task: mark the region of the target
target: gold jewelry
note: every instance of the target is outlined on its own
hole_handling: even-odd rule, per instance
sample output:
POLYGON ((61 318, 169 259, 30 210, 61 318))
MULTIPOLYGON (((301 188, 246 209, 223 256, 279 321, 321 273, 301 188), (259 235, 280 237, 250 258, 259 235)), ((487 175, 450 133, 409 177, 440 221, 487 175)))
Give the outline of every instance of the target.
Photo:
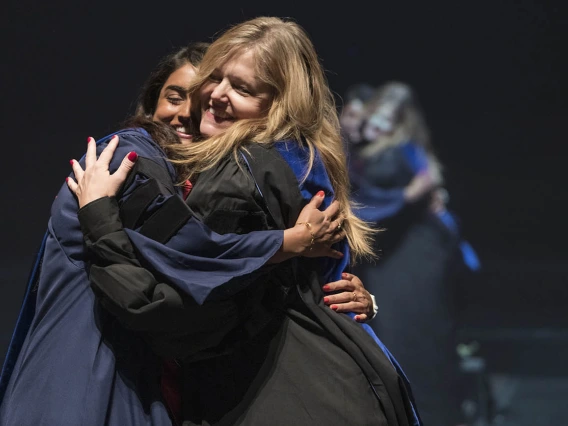
POLYGON ((357 297, 356 292, 353 292, 353 297, 354 297, 353 301, 357 301, 357 297))
POLYGON ((316 238, 314 234, 311 229, 312 227, 311 223, 307 222, 297 222, 296 225, 305 225, 308 230, 310 234, 311 238, 309 249, 310 252, 313 248, 313 245, 315 241, 316 238))
POLYGON ((339 222, 337 227, 337 231, 341 231, 342 227, 342 222, 339 222))

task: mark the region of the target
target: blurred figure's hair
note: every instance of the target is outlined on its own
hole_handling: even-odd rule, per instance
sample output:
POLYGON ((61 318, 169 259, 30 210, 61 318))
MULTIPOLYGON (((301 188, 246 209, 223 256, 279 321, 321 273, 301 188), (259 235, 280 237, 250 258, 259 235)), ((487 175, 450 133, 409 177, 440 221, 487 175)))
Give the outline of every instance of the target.
POLYGON ((366 119, 368 120, 382 108, 388 105, 394 113, 394 127, 392 131, 386 134, 382 134, 372 141, 362 150, 361 155, 367 157, 375 155, 389 147, 403 144, 410 141, 424 148, 428 156, 429 165, 430 169, 438 183, 442 184, 441 165, 430 142, 430 132, 425 119, 425 115, 414 90, 408 84, 397 81, 390 81, 380 86, 366 105, 366 119))
POLYGON ((370 84, 366 83, 358 83, 352 85, 348 87, 343 98, 343 105, 347 104, 354 100, 359 100, 363 103, 366 103, 373 98, 376 93, 376 88, 370 84))

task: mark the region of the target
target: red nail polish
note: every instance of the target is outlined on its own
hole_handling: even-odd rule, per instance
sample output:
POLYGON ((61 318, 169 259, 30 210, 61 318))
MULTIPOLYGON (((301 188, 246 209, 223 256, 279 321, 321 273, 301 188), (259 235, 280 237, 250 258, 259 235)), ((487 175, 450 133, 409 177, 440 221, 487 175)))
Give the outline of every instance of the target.
POLYGON ((136 152, 134 151, 133 151, 128 154, 128 158, 131 162, 135 162, 136 161, 138 156, 136 152))
POLYGON ((330 308, 335 311, 339 308, 338 307, 337 305, 331 305, 330 308))
POLYGON ((74 163, 73 160, 70 160, 71 167, 72 166, 73 166, 74 163))
POLYGON ((90 143, 92 139, 92 137, 88 137, 87 139, 87 143, 90 143))
POLYGON ((342 278, 348 278, 348 274, 346 273, 342 273, 342 278))
POLYGON ((325 195, 324 191, 320 190, 316 195, 320 197, 323 197, 325 195))
POLYGON ((329 301, 329 297, 324 297, 323 299, 324 303, 328 303, 329 301))
POLYGON ((68 177, 66 177, 66 182, 68 182, 70 178, 68 177))
POLYGON ((330 291, 330 287, 327 283, 326 285, 323 285, 322 288, 324 291, 330 291))

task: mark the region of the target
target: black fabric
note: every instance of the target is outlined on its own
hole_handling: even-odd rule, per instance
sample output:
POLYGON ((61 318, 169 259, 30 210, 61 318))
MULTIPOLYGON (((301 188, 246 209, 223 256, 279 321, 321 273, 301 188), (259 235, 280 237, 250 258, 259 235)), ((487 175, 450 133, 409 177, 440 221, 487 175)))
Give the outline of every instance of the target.
MULTIPOLYGON (((242 311, 249 311, 252 316, 243 317, 245 329, 251 318, 271 319, 267 324, 247 337, 241 330, 230 353, 203 361, 184 364, 184 412, 187 425, 346 425, 409 425, 410 407, 404 402, 408 398, 391 363, 368 334, 349 317, 337 314, 322 304, 321 284, 312 272, 315 265, 306 259, 295 259, 280 264, 244 293, 242 311)), ((246 208, 255 213, 274 216, 266 219, 265 223, 281 226, 295 222, 298 213, 305 203, 298 189, 298 183, 293 172, 281 173, 289 167, 276 151, 266 148, 254 149, 246 162, 254 172, 254 180, 232 157, 198 178, 187 200, 190 206, 214 231, 216 223, 235 223, 244 229, 235 212, 246 208), (215 221, 211 221, 212 211, 217 212, 215 221), (227 214, 227 221, 218 219, 227 214)))
POLYGON ((118 193, 123 193, 125 189, 131 187, 137 176, 141 176, 150 177, 160 183, 161 188, 166 188, 166 193, 172 194, 175 193, 175 188, 170 174, 166 168, 165 168, 159 163, 149 158, 139 156, 131 171, 128 175, 125 181, 121 186, 118 193))
MULTIPOLYGON (((425 425, 452 426, 463 422, 463 414, 461 410, 462 394, 462 376, 459 370, 459 360, 456 350, 456 318, 454 292, 457 277, 454 266, 458 252, 459 237, 448 230, 436 216, 428 210, 428 199, 406 206, 396 215, 377 223, 384 230, 376 240, 376 249, 382 254, 376 264, 363 264, 355 267, 353 273, 359 276, 371 293, 375 295, 379 305, 379 314, 370 324, 399 362, 409 378, 420 414, 425 425)), ((369 183, 381 188, 404 187, 413 177, 401 150, 389 149, 367 162, 365 175, 369 183)))
POLYGON ((182 199, 178 197, 171 197, 166 200, 154 214, 144 222, 139 231, 143 235, 156 241, 161 243, 165 243, 186 223, 189 218, 193 216, 193 213, 182 199))
MULTIPOLYGON (((335 340, 356 362, 377 391, 390 424, 408 424, 408 418, 412 409, 407 403, 412 396, 408 394, 386 355, 376 347, 375 343, 366 332, 349 318, 331 311, 322 301, 324 295, 320 287, 326 283, 318 281, 317 262, 304 258, 297 261, 296 286, 301 297, 301 305, 295 304, 294 309, 308 310, 311 317, 317 320, 335 340), (310 271, 309 276, 304 275, 310 271)), ((300 192, 295 174, 277 151, 258 145, 251 145, 246 147, 251 155, 247 155, 247 163, 264 198, 268 204, 273 206, 272 210, 279 212, 278 218, 279 226, 292 226, 305 202, 300 192)))
POLYGON ((276 150, 266 148, 257 144, 250 144, 242 152, 248 170, 254 178, 262 197, 262 201, 269 216, 274 222, 275 226, 281 229, 289 228, 293 226, 301 210, 305 206, 306 202, 301 196, 298 185, 282 185, 282 182, 297 182, 295 174, 276 150))
POLYGON ((79 212, 79 219, 89 253, 93 258, 89 278, 93 289, 103 307, 116 318, 128 329, 140 333, 150 345, 155 353, 167 358, 176 357, 182 358, 192 356, 218 346, 226 335, 237 326, 240 316, 237 304, 231 300, 219 302, 210 302, 199 306, 192 297, 162 282, 149 271, 141 265, 137 258, 129 238, 123 230, 119 215, 119 207, 116 199, 105 197, 84 206, 79 212))
POLYGON ((141 226, 140 233, 156 241, 163 243, 167 242, 193 214, 179 197, 170 197, 161 205, 159 209, 148 216, 148 207, 160 196, 176 194, 176 190, 169 173, 163 166, 148 158, 139 157, 125 182, 121 187, 120 193, 131 186, 136 178, 143 178, 148 179, 139 185, 120 203, 120 216, 123 227, 135 229, 141 226))
POLYGON ((124 227, 132 229, 136 229, 143 221, 143 214, 147 211, 148 207, 160 194, 162 190, 159 183, 155 179, 151 179, 141 184, 128 198, 128 199, 121 203, 121 219, 124 227))

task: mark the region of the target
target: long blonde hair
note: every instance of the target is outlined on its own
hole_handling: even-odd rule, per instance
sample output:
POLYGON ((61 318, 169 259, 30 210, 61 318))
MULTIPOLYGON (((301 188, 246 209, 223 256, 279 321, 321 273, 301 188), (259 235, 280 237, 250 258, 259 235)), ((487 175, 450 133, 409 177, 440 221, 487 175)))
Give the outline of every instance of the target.
POLYGON ((389 81, 378 88, 375 96, 369 100, 365 107, 367 120, 378 112, 380 108, 388 104, 394 113, 394 128, 392 132, 379 135, 376 140, 372 141, 362 150, 360 155, 367 158, 378 154, 389 147, 403 144, 410 141, 424 148, 428 159, 428 166, 437 184, 442 184, 442 166, 437 157, 430 142, 430 133, 424 115, 414 91, 408 84, 396 81, 389 81))
POLYGON ((271 104, 266 115, 260 118, 239 120, 222 133, 202 140, 202 142, 171 147, 170 157, 174 163, 185 164, 195 175, 212 167, 229 154, 237 155, 237 151, 244 143, 253 142, 261 144, 269 144, 279 140, 292 139, 307 147, 310 155, 307 176, 313 164, 316 150, 321 157, 331 181, 337 199, 341 204, 345 218, 344 227, 354 260, 360 257, 374 257, 372 249, 372 236, 375 230, 353 214, 349 197, 349 182, 344 147, 341 139, 338 117, 334 98, 312 43, 306 32, 297 23, 274 17, 259 17, 236 25, 227 30, 211 44, 205 55, 190 89, 192 100, 192 118, 196 124, 200 122, 202 106, 199 97, 200 90, 215 69, 237 54, 252 51, 254 56, 257 77, 272 88, 273 95, 271 104))

